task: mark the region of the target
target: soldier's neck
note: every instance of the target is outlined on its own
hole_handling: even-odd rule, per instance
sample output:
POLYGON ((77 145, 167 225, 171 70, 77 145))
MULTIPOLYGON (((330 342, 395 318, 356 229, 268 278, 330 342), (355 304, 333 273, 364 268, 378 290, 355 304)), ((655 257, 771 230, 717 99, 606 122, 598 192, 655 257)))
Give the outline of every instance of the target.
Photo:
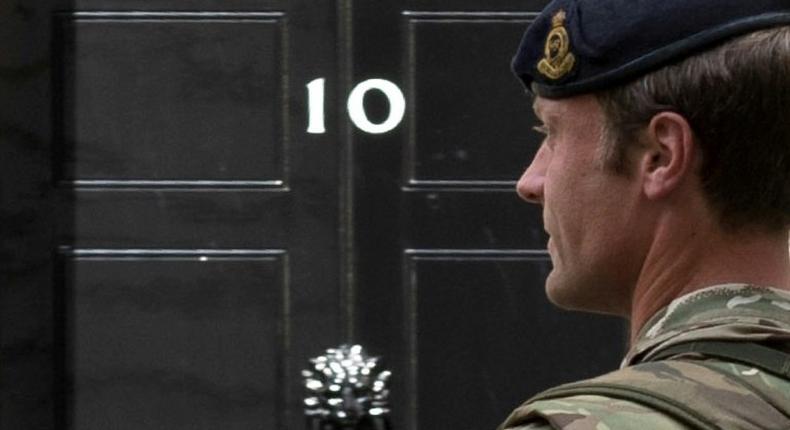
POLYGON ((734 283, 744 283, 790 290, 790 257, 788 253, 788 232, 767 233, 752 231, 726 232, 719 228, 718 223, 702 221, 691 223, 686 218, 660 223, 648 252, 632 297, 630 325, 632 341, 649 318, 676 298, 700 289, 719 284, 734 283))

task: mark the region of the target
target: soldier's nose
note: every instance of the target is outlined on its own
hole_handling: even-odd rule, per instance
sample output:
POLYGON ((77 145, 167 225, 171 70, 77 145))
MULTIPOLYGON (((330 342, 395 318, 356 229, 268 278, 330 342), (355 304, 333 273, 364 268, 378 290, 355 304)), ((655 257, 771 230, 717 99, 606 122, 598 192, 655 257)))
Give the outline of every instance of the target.
POLYGON ((547 162, 547 156, 543 144, 530 164, 525 170, 518 182, 516 188, 518 195, 525 201, 537 204, 543 204, 545 175, 547 162))

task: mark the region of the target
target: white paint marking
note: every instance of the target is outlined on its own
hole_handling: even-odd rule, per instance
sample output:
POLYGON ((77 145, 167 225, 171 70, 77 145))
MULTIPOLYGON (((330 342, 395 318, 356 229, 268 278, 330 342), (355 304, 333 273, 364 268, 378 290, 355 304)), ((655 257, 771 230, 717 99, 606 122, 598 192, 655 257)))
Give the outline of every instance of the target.
POLYGON ((380 134, 388 132, 397 127, 403 118, 405 111, 405 99, 401 91, 398 86, 391 82, 383 79, 369 79, 358 84, 351 92, 348 99, 347 105, 349 116, 353 123, 360 129, 368 133, 375 134, 380 134), (363 100, 366 93, 373 89, 379 90, 387 97, 390 107, 389 115, 385 121, 379 124, 372 123, 368 118, 364 109, 363 100))
POLYGON ((313 134, 320 134, 325 133, 324 104, 325 82, 325 78, 317 78, 307 84, 308 94, 308 125, 307 132, 313 134))

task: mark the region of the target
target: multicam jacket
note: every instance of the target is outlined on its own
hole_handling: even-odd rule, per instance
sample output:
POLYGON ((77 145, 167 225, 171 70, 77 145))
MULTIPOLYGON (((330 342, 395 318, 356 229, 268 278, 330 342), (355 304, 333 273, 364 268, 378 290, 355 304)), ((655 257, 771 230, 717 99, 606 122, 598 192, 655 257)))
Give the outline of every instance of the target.
POLYGON ((739 284, 728 284, 703 289, 677 299, 650 319, 641 331, 619 370, 590 380, 560 386, 537 395, 515 410, 499 429, 512 430, 590 430, 651 429, 674 430, 699 429, 790 429, 790 355, 790 306, 790 292, 739 284), (753 346, 756 350, 745 354, 761 356, 759 360, 725 359, 714 350, 731 346, 738 348, 753 346), (685 347, 693 344, 707 346, 713 353, 692 351, 685 347))

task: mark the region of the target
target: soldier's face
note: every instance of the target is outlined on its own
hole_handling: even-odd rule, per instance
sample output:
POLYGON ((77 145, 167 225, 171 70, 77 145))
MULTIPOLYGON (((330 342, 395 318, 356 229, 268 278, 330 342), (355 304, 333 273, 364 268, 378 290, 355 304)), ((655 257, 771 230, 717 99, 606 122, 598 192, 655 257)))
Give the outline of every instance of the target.
POLYGON ((587 95, 559 100, 537 98, 534 106, 545 137, 535 157, 518 182, 517 190, 522 199, 542 205, 544 226, 550 237, 547 247, 554 267, 546 280, 546 288, 549 299, 560 307, 626 315, 630 309, 630 295, 640 264, 639 241, 643 239, 640 233, 635 207, 640 202, 641 188, 637 181, 608 171, 601 166, 599 154, 602 141, 604 118, 599 104, 593 96, 587 95))

